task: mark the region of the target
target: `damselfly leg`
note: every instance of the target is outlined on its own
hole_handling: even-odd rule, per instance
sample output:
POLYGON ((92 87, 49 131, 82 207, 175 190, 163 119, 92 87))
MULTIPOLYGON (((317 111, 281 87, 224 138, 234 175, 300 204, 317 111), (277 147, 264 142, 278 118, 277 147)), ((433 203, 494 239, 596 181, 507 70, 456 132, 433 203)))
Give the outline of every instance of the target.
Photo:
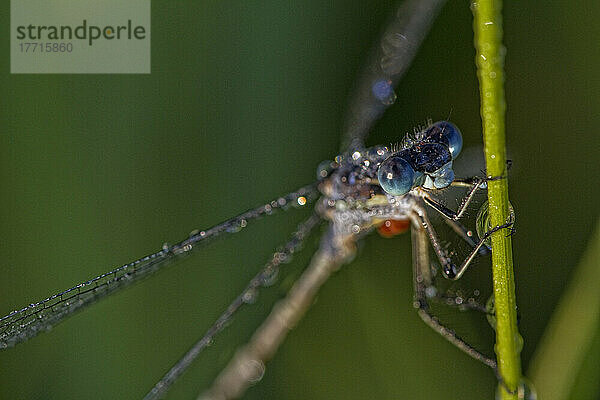
POLYGON ((257 381, 257 372, 264 373, 264 364, 271 359, 287 335, 298 323, 313 303, 320 288, 337 269, 351 258, 355 251, 353 237, 340 238, 331 228, 323 237, 319 248, 313 257, 309 265, 291 289, 286 297, 275 305, 271 312, 246 345, 239 349, 229 363, 216 379, 210 389, 201 396, 202 399, 228 399, 240 397, 250 385, 257 381))
POLYGON ((433 285, 431 266, 429 258, 429 242, 431 237, 419 216, 415 214, 412 219, 413 266, 415 307, 424 322, 458 348, 473 358, 487 365, 495 370, 497 365, 495 360, 483 354, 457 335, 453 330, 448 328, 440 322, 436 316, 430 311, 429 298, 435 297, 435 293, 430 291, 437 290, 433 285))
MULTIPOLYGON (((271 285, 276 278, 281 264, 289 260, 295 252, 299 250, 306 238, 321 220, 318 216, 313 215, 300 225, 288 242, 275 252, 260 272, 253 278, 242 292, 227 308, 224 312, 207 331, 204 335, 169 371, 146 396, 146 400, 161 398, 172 384, 181 376, 200 353, 211 344, 217 334, 224 329, 236 312, 245 304, 250 304, 254 302, 260 288, 271 285)), ((259 365, 264 365, 265 358, 244 362, 240 368, 259 365)), ((247 381, 252 381, 250 376, 247 381)), ((249 375, 245 372, 244 376, 249 375)))

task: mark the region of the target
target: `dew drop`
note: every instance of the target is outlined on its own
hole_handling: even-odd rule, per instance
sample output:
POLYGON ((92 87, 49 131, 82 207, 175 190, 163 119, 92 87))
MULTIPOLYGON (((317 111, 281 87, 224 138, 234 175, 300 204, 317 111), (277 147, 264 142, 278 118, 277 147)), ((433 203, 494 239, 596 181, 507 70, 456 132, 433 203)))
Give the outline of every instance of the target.
POLYGON ((486 316, 487 320, 491 327, 495 330, 496 328, 496 321, 495 312, 494 297, 492 294, 487 301, 485 306, 487 311, 486 316))
POLYGON ((279 262, 285 264, 286 264, 290 262, 292 257, 285 253, 281 252, 277 254, 277 257, 279 262))
POLYGON ((376 99, 378 99, 382 104, 386 105, 390 105, 394 103, 397 97, 393 89, 392 81, 388 80, 378 80, 373 84, 372 88, 372 92, 376 99))
POLYGON ((235 233, 240 231, 245 225, 245 220, 236 220, 229 224, 229 226, 227 226, 226 231, 230 233, 235 233))
POLYGON ((261 282, 264 287, 272 286, 277 280, 279 269, 277 268, 271 267, 266 269, 265 270, 261 277, 261 282))
POLYGON ((356 184, 356 176, 353 172, 350 176, 349 174, 348 181, 348 183, 353 186, 354 185, 356 184))
POLYGON ((247 290, 246 290, 243 295, 242 297, 242 301, 247 304, 253 304, 256 302, 258 295, 258 290, 255 288, 251 288, 247 290))
POLYGON ((374 162, 380 162, 384 160, 387 153, 387 149, 385 147, 381 146, 371 147, 367 152, 367 158, 374 162))
MULTIPOLYGON (((517 400, 537 400, 537 393, 533 385, 529 380, 525 378, 521 378, 521 379, 517 388, 517 400)), ((502 385, 498 385, 495 396, 496 400, 500 400, 503 398, 503 394, 506 390, 502 385)))
POLYGON ((248 360, 243 364, 241 372, 244 378, 244 380, 252 384, 258 383, 264 376, 266 370, 265 365, 262 361, 254 359, 250 359, 252 360, 248 360))
POLYGON ((333 168, 332 169, 332 165, 333 161, 327 160, 320 163, 317 168, 317 179, 322 179, 328 177, 331 172, 333 168))
POLYGON ((515 335, 515 337, 516 349, 517 353, 521 353, 524 343, 523 337, 517 332, 515 335))
POLYGON ((435 297, 437 294, 437 289, 433 286, 429 286, 425 289, 425 293, 426 297, 431 298, 435 297))

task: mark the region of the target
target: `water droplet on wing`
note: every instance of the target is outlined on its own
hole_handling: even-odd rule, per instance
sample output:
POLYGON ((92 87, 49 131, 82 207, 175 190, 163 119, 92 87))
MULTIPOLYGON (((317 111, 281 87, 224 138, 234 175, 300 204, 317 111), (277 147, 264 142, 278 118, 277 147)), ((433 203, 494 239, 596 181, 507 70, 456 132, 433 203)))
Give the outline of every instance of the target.
POLYGON ((390 105, 394 103, 397 97, 393 89, 392 81, 388 80, 377 80, 372 86, 372 92, 376 99, 378 99, 382 104, 386 105, 390 105))

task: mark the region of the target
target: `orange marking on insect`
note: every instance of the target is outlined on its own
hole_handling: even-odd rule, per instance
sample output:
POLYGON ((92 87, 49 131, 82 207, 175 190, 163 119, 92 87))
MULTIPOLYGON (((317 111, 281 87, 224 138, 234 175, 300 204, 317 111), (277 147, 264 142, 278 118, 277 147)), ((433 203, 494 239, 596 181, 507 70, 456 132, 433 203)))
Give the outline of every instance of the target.
POLYGON ((410 228, 410 220, 385 220, 377 229, 378 232, 382 237, 389 238, 405 232, 410 228))

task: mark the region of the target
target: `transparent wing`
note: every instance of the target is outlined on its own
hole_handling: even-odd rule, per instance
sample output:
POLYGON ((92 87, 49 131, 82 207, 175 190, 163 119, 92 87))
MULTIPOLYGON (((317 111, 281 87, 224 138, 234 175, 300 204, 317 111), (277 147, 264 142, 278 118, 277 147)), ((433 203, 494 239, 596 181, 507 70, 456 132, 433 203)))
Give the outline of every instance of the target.
POLYGON ((342 151, 364 147, 364 141, 373 124, 395 100, 394 88, 410 65, 416 53, 446 0, 406 0, 401 5, 376 46, 361 76, 358 81, 348 109, 344 130, 342 144, 342 151))
POLYGON ((283 342, 291 331, 301 320, 314 302, 320 289, 335 271, 354 256, 355 237, 342 236, 336 233, 331 224, 322 238, 319 248, 314 254, 309 264, 288 292, 287 296, 276 303, 267 317, 254 333, 247 344, 238 349, 227 365, 213 382, 212 388, 198 397, 199 400, 213 400, 236 399, 242 397, 246 390, 260 379, 264 373, 266 362, 272 359, 283 342))
POLYGON ((312 184, 274 200, 266 204, 248 211, 206 230, 192 232, 188 238, 171 246, 165 245, 161 250, 129 263, 80 284, 16 311, 10 313, 0 319, 0 349, 14 346, 18 343, 23 342, 50 328, 70 315, 101 299, 126 287, 146 277, 165 266, 174 260, 188 254, 195 248, 223 234, 236 232, 245 227, 248 221, 270 214, 279 209, 286 209, 293 205, 303 205, 317 196, 316 184, 312 184))
POLYGON ((305 239, 321 221, 318 215, 314 214, 303 222, 285 245, 275 252, 260 272, 253 278, 242 292, 227 308, 206 332, 202 338, 196 342, 180 360, 176 363, 144 398, 146 400, 152 400, 162 398, 173 383, 181 376, 204 349, 211 344, 217 334, 223 330, 232 317, 244 304, 251 303, 255 298, 260 288, 271 285, 282 263, 289 260, 301 247, 305 239))

